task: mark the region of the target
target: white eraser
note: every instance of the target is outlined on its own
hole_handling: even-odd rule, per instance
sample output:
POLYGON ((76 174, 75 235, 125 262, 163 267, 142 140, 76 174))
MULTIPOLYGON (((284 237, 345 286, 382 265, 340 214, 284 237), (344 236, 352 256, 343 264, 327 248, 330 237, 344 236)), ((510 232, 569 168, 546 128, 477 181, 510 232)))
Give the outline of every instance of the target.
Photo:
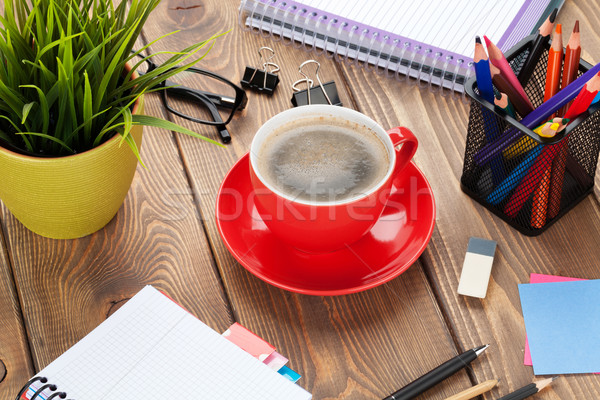
POLYGON ((469 241, 467 252, 464 261, 458 288, 458 293, 462 295, 480 298, 485 298, 486 294, 492 267, 496 245, 495 241, 472 237, 469 241))

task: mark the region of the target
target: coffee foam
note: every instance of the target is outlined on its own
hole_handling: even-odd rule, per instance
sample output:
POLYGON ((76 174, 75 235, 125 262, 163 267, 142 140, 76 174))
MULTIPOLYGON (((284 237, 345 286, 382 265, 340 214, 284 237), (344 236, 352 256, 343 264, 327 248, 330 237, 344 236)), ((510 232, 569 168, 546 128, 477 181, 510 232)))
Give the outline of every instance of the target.
POLYGON ((360 124, 323 117, 290 122, 279 128, 265 138, 257 156, 257 167, 269 184, 288 196, 302 200, 319 201, 341 201, 365 193, 377 185, 386 175, 389 168, 389 156, 385 145, 375 132, 360 124))

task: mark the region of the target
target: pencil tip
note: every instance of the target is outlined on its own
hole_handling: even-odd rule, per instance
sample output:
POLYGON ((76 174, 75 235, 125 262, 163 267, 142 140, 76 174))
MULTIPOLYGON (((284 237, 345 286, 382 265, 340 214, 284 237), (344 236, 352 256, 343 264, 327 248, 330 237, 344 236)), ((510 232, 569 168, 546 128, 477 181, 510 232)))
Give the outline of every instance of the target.
POLYGON ((481 43, 481 38, 478 36, 477 35, 475 39, 476 43, 477 43, 481 44, 482 42, 481 43))
POLYGON ((576 33, 580 32, 579 27, 579 20, 576 20, 574 27, 573 32, 576 33))
POLYGON ((495 95, 495 99, 500 100, 502 99, 502 93, 500 92, 496 92, 495 95))
POLYGON ((487 46, 489 47, 491 43, 490 39, 485 35, 484 34, 484 39, 486 43, 486 47, 487 46))
POLYGON ((566 124, 571 120, 567 118, 563 118, 562 120, 562 124, 564 125, 566 124))
POLYGON ((558 10, 558 8, 555 8, 551 14, 549 18, 550 22, 554 22, 556 18, 558 10))
POLYGON ((556 25, 556 29, 555 33, 558 34, 562 34, 562 23, 561 25, 560 23, 556 25))

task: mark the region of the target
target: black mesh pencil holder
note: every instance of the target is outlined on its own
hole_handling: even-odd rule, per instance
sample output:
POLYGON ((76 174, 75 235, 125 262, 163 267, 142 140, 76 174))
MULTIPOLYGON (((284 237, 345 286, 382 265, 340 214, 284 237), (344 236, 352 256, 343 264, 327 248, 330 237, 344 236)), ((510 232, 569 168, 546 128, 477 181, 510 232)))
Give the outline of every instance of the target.
MULTIPOLYGON (((533 236, 540 234, 578 203, 593 190, 595 173, 600 147, 600 113, 596 112, 600 107, 595 103, 588 111, 569 123, 566 129, 550 139, 541 137, 502 110, 480 97, 475 78, 471 78, 465 85, 465 90, 472 100, 471 104, 461 186, 463 191, 523 234, 533 236)), ((535 108, 543 103, 549 44, 524 88, 535 108)), ((518 73, 527 56, 535 36, 531 35, 506 53, 506 57, 514 71, 518 73)), ((592 66, 586 62, 581 60, 578 73, 579 77, 592 66)))

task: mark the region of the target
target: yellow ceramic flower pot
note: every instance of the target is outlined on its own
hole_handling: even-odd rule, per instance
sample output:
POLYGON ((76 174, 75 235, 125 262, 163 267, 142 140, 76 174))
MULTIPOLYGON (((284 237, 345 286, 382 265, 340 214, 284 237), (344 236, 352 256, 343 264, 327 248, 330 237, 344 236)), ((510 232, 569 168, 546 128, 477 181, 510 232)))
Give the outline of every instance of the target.
MULTIPOLYGON (((0 198, 15 217, 30 230, 42 236, 58 239, 65 239, 83 237, 104 227, 115 215, 123 202, 134 176, 138 160, 126 142, 120 145, 121 136, 117 134, 105 143, 91 150, 72 156, 49 158, 34 157, 18 154, 0 147, 0 198)), ((142 126, 133 126, 131 133, 139 148, 142 141, 142 126)), ((143 109, 143 102, 141 98, 133 109, 133 113, 141 113, 143 109)))

